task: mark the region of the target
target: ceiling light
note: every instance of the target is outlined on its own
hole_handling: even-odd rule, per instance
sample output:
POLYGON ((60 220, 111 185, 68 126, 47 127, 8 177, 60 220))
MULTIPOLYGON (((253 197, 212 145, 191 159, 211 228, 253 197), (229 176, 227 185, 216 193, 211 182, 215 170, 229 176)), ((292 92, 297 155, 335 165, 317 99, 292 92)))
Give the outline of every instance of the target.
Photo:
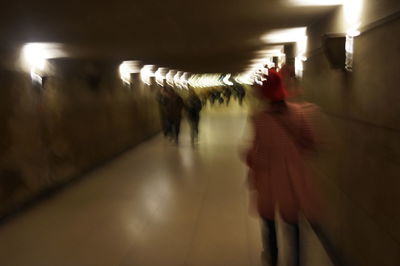
POLYGON ((21 61, 22 65, 25 70, 30 72, 33 81, 42 85, 42 77, 47 69, 47 59, 66 57, 67 53, 63 49, 62 44, 54 43, 28 43, 23 46, 21 53, 21 61))
POLYGON ((288 0, 285 2, 289 5, 298 6, 335 6, 343 4, 345 0, 288 0))
POLYGON ((119 69, 120 76, 124 83, 130 84, 131 82, 131 74, 134 73, 139 73, 140 71, 139 64, 141 63, 138 61, 124 61, 120 64, 119 69))
POLYGON ((148 85, 152 85, 151 84, 150 78, 155 76, 154 71, 154 69, 157 67, 154 65, 144 65, 140 71, 141 78, 144 83, 148 85))
POLYGON ((231 76, 231 74, 228 74, 224 77, 223 81, 226 85, 230 86, 235 85, 229 80, 231 76))
POLYGON ((296 42, 301 38, 306 35, 306 27, 297 27, 295 28, 289 28, 277 30, 272 31, 266 34, 261 37, 261 40, 267 43, 287 43, 296 42))
POLYGON ((156 80, 156 81, 160 86, 164 86, 164 81, 166 77, 166 73, 168 72, 168 69, 164 67, 159 67, 155 73, 154 73, 156 80))

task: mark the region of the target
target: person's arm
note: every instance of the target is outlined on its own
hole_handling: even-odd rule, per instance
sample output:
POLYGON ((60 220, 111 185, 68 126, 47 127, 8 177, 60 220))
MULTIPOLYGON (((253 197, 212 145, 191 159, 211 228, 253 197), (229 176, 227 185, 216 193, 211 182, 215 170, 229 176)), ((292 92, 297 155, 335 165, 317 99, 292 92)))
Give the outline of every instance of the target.
POLYGON ((248 167, 252 169, 253 167, 254 169, 254 158, 255 158, 258 145, 258 137, 256 125, 254 116, 251 118, 253 133, 252 132, 251 146, 247 149, 245 160, 248 167))
POLYGON ((259 135, 257 132, 256 125, 254 117, 252 118, 253 130, 253 136, 250 147, 247 151, 246 156, 246 163, 249 169, 248 171, 247 178, 246 182, 249 189, 254 189, 255 179, 254 170, 256 153, 258 148, 259 142, 259 135))

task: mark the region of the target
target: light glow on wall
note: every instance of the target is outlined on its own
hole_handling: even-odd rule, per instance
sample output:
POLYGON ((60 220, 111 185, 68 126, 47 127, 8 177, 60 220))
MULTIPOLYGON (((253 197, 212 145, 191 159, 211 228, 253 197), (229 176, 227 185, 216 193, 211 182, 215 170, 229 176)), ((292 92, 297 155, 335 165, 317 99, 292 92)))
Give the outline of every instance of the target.
MULTIPOLYGON (((262 36, 261 38, 264 42, 269 43, 296 43, 295 68, 296 76, 302 77, 303 71, 303 62, 307 60, 306 54, 307 52, 307 48, 308 38, 306 33, 307 29, 306 27, 297 27, 295 28, 291 28, 276 30, 270 32, 262 36)), ((275 66, 278 67, 280 66, 275 66)))
POLYGON ((24 46, 23 51, 23 53, 24 61, 29 68, 29 70, 35 70, 42 71, 45 69, 47 61, 46 62, 47 57, 46 52, 42 44, 36 43, 32 43, 24 46))
POLYGON ((343 2, 346 0, 286 0, 287 4, 295 6, 335 6, 343 4, 343 2))
POLYGON ((174 78, 177 72, 179 71, 175 70, 172 70, 172 69, 168 71, 165 77, 166 79, 167 84, 170 86, 174 86, 175 84, 174 78))
POLYGON ((119 69, 119 71, 120 77, 124 83, 129 84, 127 85, 131 84, 131 74, 134 73, 139 73, 140 71, 139 64, 141 63, 138 61, 124 61, 120 64, 119 69))
POLYGON ((173 79, 174 79, 174 83, 176 87, 181 88, 182 88, 181 79, 182 75, 183 77, 184 72, 180 71, 178 71, 175 75, 173 79))
POLYGON ((30 72, 32 81, 42 84, 42 77, 48 69, 48 59, 67 57, 67 54, 64 50, 61 44, 55 43, 28 43, 23 46, 21 52, 21 61, 22 65, 25 70, 30 72))
POLYGON ((361 18, 363 6, 363 0, 346 0, 343 5, 344 10, 344 14, 346 26, 346 31, 347 35, 355 37, 356 36, 360 35, 360 33, 359 29, 361 25, 361 18))
MULTIPOLYGON (((359 36, 360 34, 361 21, 363 5, 364 0, 287 0, 282 3, 292 6, 342 6, 344 15, 344 24, 346 36, 346 43, 345 47, 346 51, 346 69, 350 72, 352 70, 354 47, 354 37, 359 36)), ((307 60, 306 56, 306 46, 307 42, 306 37, 305 28, 294 28, 290 29, 286 29, 270 32, 262 37, 262 40, 268 43, 280 43, 297 42, 297 51, 295 59, 296 76, 301 76, 303 71, 303 62, 307 60)))
POLYGON ((168 69, 164 67, 159 67, 155 73, 154 73, 157 84, 161 85, 159 86, 164 86, 164 80, 166 79, 166 75, 168 71, 168 69))
POLYGON ((32 73, 30 73, 32 81, 37 84, 42 85, 42 80, 43 80, 41 76, 33 71, 30 72, 32 73))
POLYGON ((303 38, 306 34, 306 27, 296 27, 294 28, 290 28, 275 30, 269 32, 261 37, 262 38, 260 39, 269 44, 272 43, 287 43, 296 42, 300 39, 303 38))
POLYGON ((191 75, 190 73, 186 72, 185 71, 181 77, 180 78, 180 82, 179 80, 181 87, 182 87, 186 89, 189 89, 188 84, 188 80, 190 79, 191 75))
POLYGON ((235 77, 235 81, 241 84, 253 85, 254 83, 254 73, 252 71, 249 71, 242 73, 238 75, 235 77))
POLYGON ((195 88, 202 88, 217 87, 226 85, 221 81, 221 74, 198 74, 196 75, 192 75, 189 80, 189 85, 195 88))
POLYGON ((346 0, 343 4, 344 13, 346 29, 346 41, 345 45, 346 57, 345 67, 347 71, 352 71, 353 67, 354 42, 354 37, 359 36, 360 34, 361 18, 363 6, 363 0, 346 0))
POLYGON ((277 57, 281 59, 285 57, 284 50, 284 45, 276 45, 274 46, 268 46, 268 48, 255 52, 256 58, 251 60, 247 70, 242 74, 238 75, 235 79, 238 83, 245 84, 253 84, 255 79, 253 76, 256 76, 256 72, 257 73, 264 71, 265 67, 269 68, 271 67, 275 67, 275 63, 273 61, 273 57, 277 57))
POLYGON ((307 51, 308 37, 304 34, 296 43, 296 51, 297 49, 295 60, 295 72, 296 76, 301 77, 303 76, 304 67, 304 63, 303 62, 307 61, 306 53, 307 51))
POLYGON ((144 83, 148 85, 151 85, 151 78, 155 76, 154 71, 154 69, 157 67, 154 65, 144 65, 140 71, 141 78, 144 83))
POLYGON ((235 85, 229 80, 231 76, 231 74, 228 74, 224 77, 223 81, 226 85, 230 86, 235 85))

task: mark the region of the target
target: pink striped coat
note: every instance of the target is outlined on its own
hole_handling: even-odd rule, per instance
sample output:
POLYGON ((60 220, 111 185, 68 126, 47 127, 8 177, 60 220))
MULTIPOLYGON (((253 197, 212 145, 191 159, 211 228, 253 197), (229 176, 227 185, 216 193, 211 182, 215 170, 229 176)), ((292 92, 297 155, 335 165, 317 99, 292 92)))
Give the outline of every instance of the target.
POLYGON ((311 108, 304 108, 304 105, 299 104, 287 103, 288 108, 286 112, 279 114, 267 110, 252 116, 255 134, 252 146, 247 154, 247 163, 250 169, 249 177, 251 183, 256 192, 256 206, 261 217, 274 220, 275 208, 279 205, 279 211, 282 217, 288 222, 297 222, 298 215, 300 211, 307 215, 311 215, 315 210, 315 197, 310 185, 308 173, 304 162, 305 156, 313 150, 315 146, 314 135, 308 117, 309 112, 304 111, 311 108))

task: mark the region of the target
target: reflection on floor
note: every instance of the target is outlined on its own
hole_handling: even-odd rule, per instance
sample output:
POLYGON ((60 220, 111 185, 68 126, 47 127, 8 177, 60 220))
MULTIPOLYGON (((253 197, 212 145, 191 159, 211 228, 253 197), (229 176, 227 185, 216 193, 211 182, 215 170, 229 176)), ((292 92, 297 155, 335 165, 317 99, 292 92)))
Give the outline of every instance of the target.
MULTIPOLYGON (((205 266, 210 265, 233 266, 261 265, 260 258, 261 248, 259 222, 257 218, 249 214, 247 189, 245 185, 246 168, 241 162, 239 154, 242 147, 246 112, 237 106, 228 108, 221 107, 205 111, 202 118, 200 140, 198 146, 194 148, 190 145, 187 123, 183 124, 180 146, 175 146, 159 136, 133 149, 87 175, 80 181, 72 185, 51 198, 26 211, 0 227, 0 264, 6 266, 123 266, 192 265, 205 266)), ((288 261, 282 260, 280 265, 287 265, 288 261)), ((324 264, 312 264, 320 266, 324 264)))

